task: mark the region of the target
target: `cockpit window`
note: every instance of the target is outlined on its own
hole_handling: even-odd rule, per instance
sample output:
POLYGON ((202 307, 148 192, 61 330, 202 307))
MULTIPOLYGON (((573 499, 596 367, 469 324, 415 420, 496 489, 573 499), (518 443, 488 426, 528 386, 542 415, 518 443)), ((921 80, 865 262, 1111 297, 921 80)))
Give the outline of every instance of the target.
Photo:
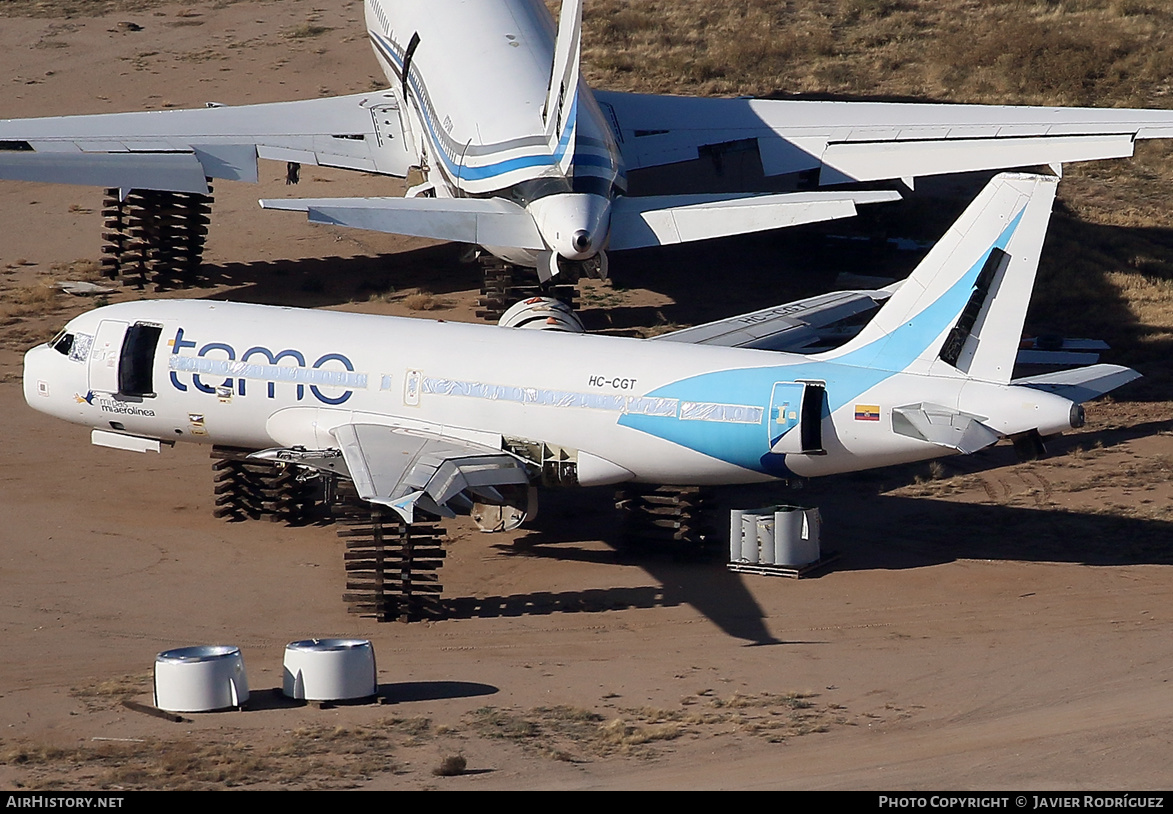
POLYGON ((63 355, 68 356, 72 348, 74 340, 74 334, 68 333, 63 329, 50 343, 51 347, 63 355))
POLYGON ((83 363, 87 361, 92 347, 94 338, 93 335, 85 334, 80 332, 75 334, 69 353, 69 359, 74 362, 83 363))

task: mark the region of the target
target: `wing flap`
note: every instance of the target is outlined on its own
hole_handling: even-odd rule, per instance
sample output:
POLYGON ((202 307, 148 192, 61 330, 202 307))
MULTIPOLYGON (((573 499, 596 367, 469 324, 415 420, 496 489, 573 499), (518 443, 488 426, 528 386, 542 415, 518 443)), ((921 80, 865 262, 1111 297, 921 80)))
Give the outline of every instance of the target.
POLYGON ((1133 139, 1131 134, 1097 136, 1058 136, 919 141, 846 142, 828 145, 822 155, 823 168, 820 175, 820 183, 827 184, 856 181, 868 181, 951 173, 1129 157, 1133 155, 1133 139))
POLYGON ((129 189, 153 189, 207 194, 206 171, 193 153, 142 154, 138 153, 113 153, 89 154, 77 152, 0 152, 0 179, 55 183, 65 183, 129 189))
POLYGON ((489 246, 508 246, 542 251, 546 248, 532 216, 522 208, 501 198, 476 199, 426 198, 412 198, 264 199, 260 203, 263 208, 306 212, 310 222, 353 227, 362 229, 489 246))
POLYGON ((528 484, 529 478, 525 466, 519 459, 500 450, 419 431, 374 424, 346 424, 332 430, 357 491, 361 499, 391 507, 408 523, 412 522, 416 505, 430 512, 452 516, 446 504, 467 489, 482 494, 500 485, 528 484))

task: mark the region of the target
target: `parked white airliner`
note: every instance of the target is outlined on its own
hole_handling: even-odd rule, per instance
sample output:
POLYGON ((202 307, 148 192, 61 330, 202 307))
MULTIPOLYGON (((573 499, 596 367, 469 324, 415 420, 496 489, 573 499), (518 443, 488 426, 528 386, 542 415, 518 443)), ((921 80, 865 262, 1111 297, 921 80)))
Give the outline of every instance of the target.
MULTIPOLYGON (((845 472, 979 450, 1001 439, 1056 434, 1082 423, 1082 403, 1137 377, 1131 369, 1105 365, 1012 381, 1011 373, 1057 184, 1053 176, 1002 174, 994 179, 857 336, 834 350, 805 354, 690 343, 696 329, 647 340, 207 301, 156 300, 110 305, 74 318, 54 340, 25 354, 25 398, 32 408, 93 429, 93 443, 143 451, 180 440, 257 449, 262 457, 349 476, 363 499, 392 507, 410 523, 415 507, 442 514, 469 501, 502 501, 502 490, 542 482, 588 485, 617 483, 732 484, 845 472), (527 360, 503 368, 500 358, 527 360)), ((791 322, 808 308, 806 301, 776 311, 791 322)))
POLYGON ((207 193, 206 178, 256 181, 258 158, 336 167, 403 177, 415 166, 425 178, 404 197, 266 200, 264 207, 305 211, 311 221, 481 245, 507 261, 536 267, 545 280, 570 263, 597 275, 607 273, 604 252, 705 239, 854 215, 857 204, 898 199, 896 191, 863 191, 854 183, 1030 166, 1130 156, 1136 139, 1173 137, 1173 111, 694 98, 593 91, 580 76, 581 0, 564 1, 557 28, 541 0, 365 0, 367 34, 391 88, 384 91, 294 102, 192 110, 0 120, 0 178, 98 185, 114 188, 207 193), (776 194, 720 193, 686 181, 696 175, 696 160, 732 149, 753 151, 765 177, 815 189, 776 194), (635 179, 643 170, 675 166, 692 194, 642 196, 635 179))

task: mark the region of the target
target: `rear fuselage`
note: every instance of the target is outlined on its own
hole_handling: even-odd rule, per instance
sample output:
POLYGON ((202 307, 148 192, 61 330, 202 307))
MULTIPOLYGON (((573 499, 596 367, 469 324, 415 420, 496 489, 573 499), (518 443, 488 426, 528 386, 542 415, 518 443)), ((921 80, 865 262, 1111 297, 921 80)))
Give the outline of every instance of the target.
MULTIPOLYGON (((544 111, 556 46, 556 32, 547 9, 537 0, 509 0, 493 3, 471 3, 448 0, 421 3, 410 0, 366 0, 367 32, 380 65, 405 107, 400 112, 406 136, 420 155, 437 197, 502 197, 527 208, 540 201, 532 213, 549 248, 565 258, 582 259, 604 248, 609 225, 609 201, 626 187, 616 141, 592 92, 584 81, 566 91, 566 111, 544 111)), ((505 259, 531 266, 537 263, 534 253, 511 247, 488 247, 505 259)))

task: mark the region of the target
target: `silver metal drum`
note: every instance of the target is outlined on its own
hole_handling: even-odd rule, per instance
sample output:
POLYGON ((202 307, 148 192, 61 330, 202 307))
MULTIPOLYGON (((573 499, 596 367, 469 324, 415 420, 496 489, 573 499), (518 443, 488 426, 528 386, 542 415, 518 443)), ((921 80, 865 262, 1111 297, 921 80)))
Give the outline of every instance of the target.
POLYGON ((373 648, 369 640, 353 639, 311 639, 289 643, 285 651, 283 677, 283 693, 290 698, 311 701, 335 701, 368 698, 377 694, 376 664, 373 648))
POLYGON ((239 647, 223 645, 206 645, 173 649, 159 653, 156 659, 154 674, 154 703, 157 708, 174 712, 203 712, 240 707, 249 699, 249 689, 242 655, 239 647))

